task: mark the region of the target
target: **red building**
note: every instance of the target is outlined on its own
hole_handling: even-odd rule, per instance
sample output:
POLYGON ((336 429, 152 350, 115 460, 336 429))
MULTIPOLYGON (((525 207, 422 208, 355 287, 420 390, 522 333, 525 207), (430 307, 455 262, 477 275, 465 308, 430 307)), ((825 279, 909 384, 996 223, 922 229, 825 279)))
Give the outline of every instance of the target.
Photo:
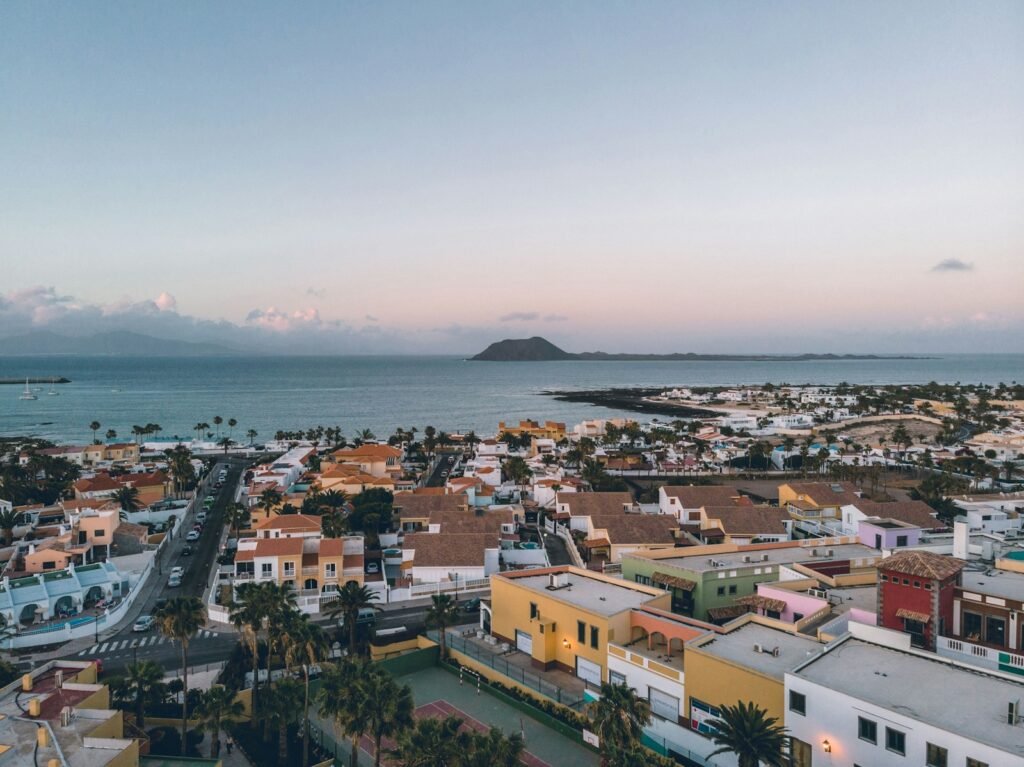
POLYGON ((878 563, 878 606, 879 626, 910 633, 914 646, 932 651, 936 650, 936 637, 948 634, 953 626, 955 588, 959 585, 961 571, 966 564, 961 560, 924 551, 903 551, 894 554, 878 563))

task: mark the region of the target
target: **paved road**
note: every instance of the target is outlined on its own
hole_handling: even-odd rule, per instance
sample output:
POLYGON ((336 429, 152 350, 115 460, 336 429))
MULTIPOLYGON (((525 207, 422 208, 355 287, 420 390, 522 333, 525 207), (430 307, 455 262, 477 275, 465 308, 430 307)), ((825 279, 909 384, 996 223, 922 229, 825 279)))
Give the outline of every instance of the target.
POLYGON ((437 464, 426 484, 427 487, 443 487, 447 481, 448 475, 455 467, 461 452, 440 452, 437 464))
MULTIPOLYGON (((194 553, 184 557, 181 552, 186 544, 185 537, 194 524, 194 513, 180 523, 173 539, 164 552, 157 573, 152 576, 157 579, 156 586, 146 598, 140 614, 152 614, 156 609, 158 601, 178 596, 202 596, 216 558, 220 535, 223 528, 225 508, 233 499, 240 475, 249 462, 244 459, 227 457, 215 465, 197 492, 198 499, 195 511, 202 510, 202 499, 212 491, 216 498, 199 541, 190 545, 194 553), (173 566, 183 566, 185 570, 181 587, 169 588, 166 581, 173 566), (220 490, 213 490, 221 465, 228 467, 227 479, 220 490)), ((97 658, 103 661, 105 673, 118 671, 135 660, 153 660, 168 669, 180 667, 180 646, 159 635, 155 628, 144 634, 134 632, 129 621, 117 632, 76 655, 87 658, 97 658)), ((227 659, 238 637, 226 628, 212 628, 200 632, 190 645, 189 665, 205 664, 227 659)))

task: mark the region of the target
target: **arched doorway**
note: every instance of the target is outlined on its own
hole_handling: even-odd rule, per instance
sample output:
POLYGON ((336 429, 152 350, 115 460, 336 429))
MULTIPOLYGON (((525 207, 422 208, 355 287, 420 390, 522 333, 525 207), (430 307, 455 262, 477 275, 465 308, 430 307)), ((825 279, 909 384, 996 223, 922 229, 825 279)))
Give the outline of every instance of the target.
POLYGON ((319 586, 317 579, 313 578, 307 578, 303 584, 303 589, 308 590, 318 590, 319 586))
POLYGON ((19 616, 19 622, 23 625, 30 625, 36 622, 37 615, 41 618, 43 614, 43 608, 34 603, 30 603, 23 606, 19 616))

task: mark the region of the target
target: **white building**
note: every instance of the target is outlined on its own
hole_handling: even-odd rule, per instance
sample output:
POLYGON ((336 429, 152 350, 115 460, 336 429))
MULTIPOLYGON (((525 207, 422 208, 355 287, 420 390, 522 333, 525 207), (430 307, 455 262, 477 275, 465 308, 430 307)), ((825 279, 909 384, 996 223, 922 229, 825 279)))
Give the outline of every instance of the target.
POLYGON ((786 711, 785 724, 794 740, 794 765, 839 765, 867 767, 909 767, 914 764, 941 767, 1024 767, 1024 729, 1019 714, 1020 701, 1024 700, 1024 679, 1012 675, 967 668, 939 656, 911 648, 909 634, 851 622, 849 634, 785 676, 786 711))

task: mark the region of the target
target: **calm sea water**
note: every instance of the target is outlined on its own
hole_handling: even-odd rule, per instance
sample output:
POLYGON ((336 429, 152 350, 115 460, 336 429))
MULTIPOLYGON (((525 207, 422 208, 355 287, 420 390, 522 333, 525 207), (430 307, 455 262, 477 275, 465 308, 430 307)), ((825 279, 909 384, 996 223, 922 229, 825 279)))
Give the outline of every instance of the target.
POLYGON ((214 415, 237 419, 236 437, 253 427, 265 439, 278 430, 338 425, 349 436, 366 427, 383 437, 399 426, 423 428, 427 423, 448 431, 475 429, 481 433, 494 433, 498 421, 530 417, 572 422, 620 413, 596 406, 560 402, 540 394, 543 390, 642 386, 729 385, 774 382, 830 384, 845 381, 858 383, 971 382, 995 383, 1024 380, 1024 355, 951 355, 936 359, 790 362, 596 362, 482 363, 451 357, 239 357, 208 358, 0 357, 0 378, 67 377, 73 382, 56 387, 61 396, 47 397, 45 385, 35 401, 18 400, 22 386, 0 386, 0 436, 34 434, 65 441, 87 440, 91 435, 87 425, 94 420, 128 438, 132 424, 159 423, 165 436, 190 435, 196 421, 211 422, 214 415))

